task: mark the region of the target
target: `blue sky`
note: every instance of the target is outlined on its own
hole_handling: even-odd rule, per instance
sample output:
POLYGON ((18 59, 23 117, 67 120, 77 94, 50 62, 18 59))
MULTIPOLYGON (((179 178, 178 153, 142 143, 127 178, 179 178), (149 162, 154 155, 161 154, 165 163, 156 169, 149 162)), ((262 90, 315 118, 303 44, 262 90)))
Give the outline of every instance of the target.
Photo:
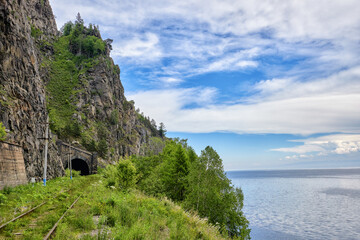
POLYGON ((186 138, 198 153, 208 145, 212 146, 220 153, 226 170, 250 169, 360 167, 360 3, 356 0, 309 1, 265 0, 242 1, 206 0, 188 1, 132 1, 68 0, 58 1, 50 0, 59 29, 66 21, 73 20, 79 11, 86 24, 91 23, 99 25, 103 38, 114 39, 112 57, 121 69, 121 78, 127 99, 133 99, 142 112, 159 122, 164 122, 170 137, 186 138))

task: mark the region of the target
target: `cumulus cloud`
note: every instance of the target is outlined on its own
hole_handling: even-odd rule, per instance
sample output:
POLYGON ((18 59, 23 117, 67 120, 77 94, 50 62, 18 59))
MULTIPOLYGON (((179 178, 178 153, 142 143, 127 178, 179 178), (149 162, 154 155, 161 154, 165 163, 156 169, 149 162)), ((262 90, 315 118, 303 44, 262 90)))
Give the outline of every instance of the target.
POLYGON ((125 42, 123 42, 120 46, 117 42, 113 47, 112 56, 117 57, 117 56, 129 58, 134 58, 138 61, 144 61, 144 59, 148 61, 152 61, 162 56, 162 52, 158 44, 159 40, 157 35, 152 33, 147 33, 142 39, 141 36, 136 37, 125 42))
POLYGON ((331 74, 342 69, 353 67, 360 62, 360 52, 358 43, 360 39, 360 5, 357 0, 339 1, 314 1, 310 0, 296 1, 260 0, 254 1, 206 0, 192 1, 188 0, 180 1, 148 1, 142 0, 134 1, 126 0, 122 1, 112 0, 107 1, 93 0, 69 0, 57 1, 51 0, 59 27, 70 19, 74 19, 77 12, 81 13, 86 22, 92 22, 99 25, 101 29, 106 36, 114 39, 115 50, 113 54, 120 62, 131 65, 135 62, 143 67, 153 64, 153 59, 172 57, 176 60, 166 66, 151 66, 155 73, 150 78, 165 76, 172 78, 180 78, 179 71, 184 77, 216 71, 239 71, 249 68, 261 68, 261 62, 257 59, 270 54, 286 58, 307 58, 292 69, 285 71, 277 72, 276 65, 267 69, 269 75, 298 75, 331 74), (242 56, 235 56, 234 52, 241 52, 248 51, 254 48, 258 49, 256 55, 242 56), (134 34, 138 35, 133 38, 128 37, 134 34))
POLYGON ((85 21, 96 23, 104 30, 103 35, 114 39, 113 57, 125 70, 133 67, 151 69, 151 73, 141 75, 141 81, 153 84, 157 80, 159 89, 129 93, 128 98, 135 100, 138 107, 159 121, 165 122, 169 131, 200 132, 227 131, 241 133, 282 133, 305 134, 333 132, 353 133, 360 131, 360 47, 360 5, 357 0, 339 1, 280 1, 276 0, 240 1, 201 0, 197 1, 129 1, 72 0, 56 1, 50 0, 60 26, 80 12, 85 21), (198 87, 186 88, 182 87, 189 77, 210 72, 233 71, 243 71, 254 68, 265 73, 269 78, 249 86, 250 96, 240 97, 231 104, 216 101, 222 94, 215 88, 191 84, 198 87), (280 58, 285 61, 299 61, 296 65, 290 69, 267 62, 265 58, 280 58))
POLYGON ((298 146, 286 148, 271 149, 274 151, 289 153, 295 153, 294 155, 290 155, 285 157, 285 159, 311 158, 315 156, 309 153, 313 153, 319 156, 327 156, 331 154, 348 154, 353 153, 360 152, 360 134, 334 134, 318 137, 291 141, 301 143, 303 144, 298 146))
POLYGON ((350 95, 358 95, 360 92, 360 66, 356 66, 356 67, 341 71, 325 78, 315 79, 304 81, 292 78, 277 78, 261 81, 255 84, 253 88, 254 91, 258 91, 258 95, 254 97, 262 100, 266 99, 268 100, 291 99, 318 96, 329 96, 350 95))
MULTIPOLYGON (((254 86, 254 89, 260 92, 245 99, 239 103, 229 104, 217 103, 218 91, 213 88, 190 88, 143 91, 127 95, 130 99, 134 99, 137 105, 146 113, 152 116, 159 121, 165 122, 169 131, 190 132, 210 132, 221 131, 241 133, 285 133, 306 135, 317 133, 339 132, 348 133, 360 133, 359 121, 360 117, 360 73, 358 68, 344 71, 324 79, 315 80, 310 83, 284 79, 285 84, 278 84, 278 79, 262 82, 254 86), (197 107, 189 108, 185 107, 195 103, 197 107), (283 90, 282 85, 288 86, 283 90)), ((307 153, 309 145, 298 149, 298 153, 307 153)), ((322 150, 317 146, 312 146, 317 151, 322 150)))

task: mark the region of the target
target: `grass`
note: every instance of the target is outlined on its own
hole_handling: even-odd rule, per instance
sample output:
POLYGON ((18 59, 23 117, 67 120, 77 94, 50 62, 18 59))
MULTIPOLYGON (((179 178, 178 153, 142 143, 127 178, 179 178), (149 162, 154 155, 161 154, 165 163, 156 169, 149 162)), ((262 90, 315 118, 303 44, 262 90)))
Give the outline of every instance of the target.
POLYGON ((6 200, 0 204, 0 224, 4 223, 38 205, 43 202, 47 202, 45 204, 26 216, 9 224, 3 229, 0 232, 0 239, 12 239, 15 233, 21 233, 22 239, 42 239, 46 234, 79 194, 86 189, 87 185, 96 180, 99 176, 82 177, 78 176, 72 180, 66 177, 58 178, 47 182, 47 186, 45 187, 40 183, 23 185, 12 188, 7 188, 0 192, 6 196, 6 200))
POLYGON ((226 238, 219 233, 218 228, 209 224, 206 219, 199 218, 196 214, 184 211, 181 207, 166 198, 160 199, 147 196, 138 190, 121 191, 107 186, 100 175, 74 177, 72 181, 64 177, 48 181, 46 188, 38 182, 33 188, 31 184, 8 189, 6 194, 7 198, 5 203, 0 208, 1 222, 12 217, 15 211, 18 215, 22 206, 28 208, 38 204, 46 199, 51 201, 47 206, 32 214, 11 224, 0 233, 0 238, 13 239, 13 233, 22 229, 23 233, 22 239, 42 239, 71 203, 79 192, 85 192, 72 209, 68 212, 57 228, 54 239, 222 239, 226 238), (73 192, 63 192, 57 199, 50 199, 56 194, 70 188, 73 192), (36 228, 27 231, 29 224, 35 224, 33 214, 36 218, 36 228))

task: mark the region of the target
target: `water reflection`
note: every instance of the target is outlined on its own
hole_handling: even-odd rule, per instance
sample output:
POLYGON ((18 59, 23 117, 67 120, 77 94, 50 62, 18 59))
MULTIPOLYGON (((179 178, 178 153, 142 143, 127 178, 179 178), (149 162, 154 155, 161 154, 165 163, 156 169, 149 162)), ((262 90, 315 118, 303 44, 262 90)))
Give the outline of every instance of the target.
POLYGON ((245 196, 244 211, 250 221, 252 230, 252 238, 256 240, 259 239, 360 239, 360 221, 357 220, 360 213, 360 169, 341 169, 340 171, 332 170, 328 172, 325 170, 309 170, 303 170, 266 172, 256 171, 253 178, 250 171, 237 173, 233 172, 228 174, 229 178, 232 179, 233 184, 242 188, 245 196), (269 235, 264 235, 264 231, 268 231, 269 235), (282 173, 285 177, 280 177, 282 173))

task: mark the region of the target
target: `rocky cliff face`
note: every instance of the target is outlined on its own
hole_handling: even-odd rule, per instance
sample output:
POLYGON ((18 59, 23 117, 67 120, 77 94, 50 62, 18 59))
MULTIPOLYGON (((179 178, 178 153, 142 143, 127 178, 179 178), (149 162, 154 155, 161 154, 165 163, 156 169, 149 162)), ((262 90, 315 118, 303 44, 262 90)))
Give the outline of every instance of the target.
MULTIPOLYGON (((60 34, 57 29, 51 7, 48 0, 0 0, 0 120, 9 131, 7 141, 13 142, 23 147, 27 178, 35 177, 40 179, 42 175, 42 168, 44 143, 45 129, 45 123, 48 116, 49 105, 54 97, 48 86, 58 80, 54 80, 52 63, 56 58, 56 49, 53 45, 59 40, 60 34)), ((76 76, 78 83, 74 87, 75 94, 70 100, 74 110, 70 120, 77 123, 77 127, 80 133, 73 136, 62 136, 59 131, 53 131, 50 138, 48 171, 50 178, 64 174, 64 170, 60 162, 55 142, 59 137, 67 141, 77 141, 85 147, 90 148, 94 151, 98 149, 100 140, 102 140, 103 156, 105 162, 113 160, 125 155, 138 154, 142 145, 147 142, 148 137, 156 135, 153 130, 146 125, 134 108, 133 104, 125 99, 124 92, 119 76, 119 69, 109 56, 109 46, 107 46, 106 51, 95 58, 90 66, 76 65, 80 73, 76 76)))
MULTIPOLYGON (((55 21, 48 1, 23 0, 13 1, 0 0, 0 94, 0 120, 9 131, 8 140, 22 146, 24 150, 24 158, 28 177, 41 176, 42 171, 43 149, 43 140, 38 139, 44 137, 46 119, 47 115, 45 107, 45 86, 40 69, 40 65, 42 60, 42 54, 33 36, 35 28, 44 33, 42 38, 50 41, 56 38, 57 32, 55 21)), ((52 157, 49 167, 49 175, 56 176, 61 174, 57 166, 58 162, 56 157, 52 157)), ((42 51, 46 54, 51 54, 51 49, 42 51)), ((53 147, 49 154, 55 156, 53 147)))

